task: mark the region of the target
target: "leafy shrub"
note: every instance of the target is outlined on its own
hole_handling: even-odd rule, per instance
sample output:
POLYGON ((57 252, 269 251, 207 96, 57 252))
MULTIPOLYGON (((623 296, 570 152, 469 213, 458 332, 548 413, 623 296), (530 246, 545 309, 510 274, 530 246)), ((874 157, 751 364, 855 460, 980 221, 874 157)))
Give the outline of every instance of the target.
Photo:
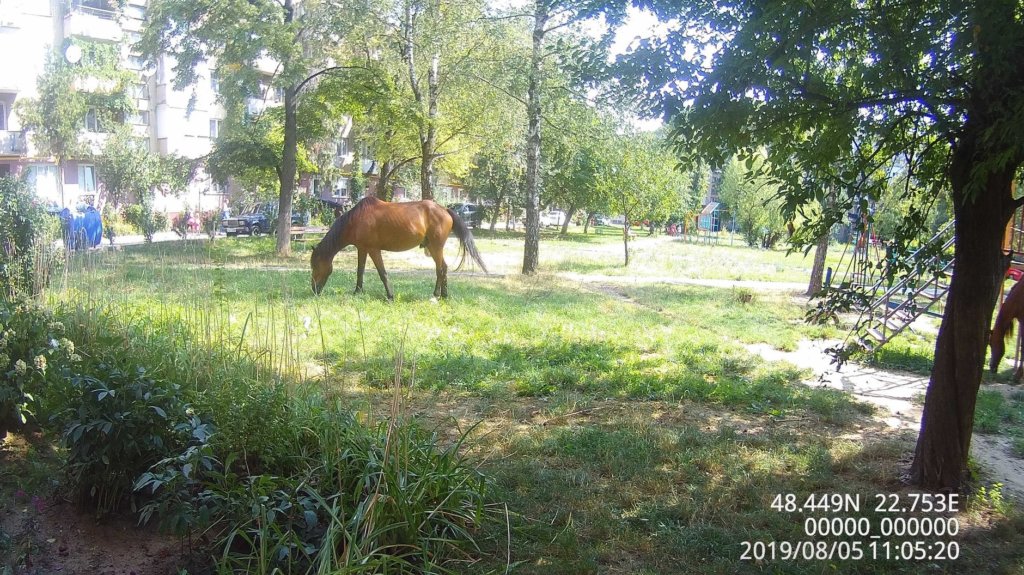
POLYGON ((136 230, 143 235, 147 243, 152 242, 153 235, 157 232, 166 231, 169 226, 169 220, 166 212, 155 212, 152 210, 151 199, 137 204, 128 205, 124 208, 122 213, 124 221, 130 225, 136 230))
POLYGON ((202 232, 206 234, 212 242, 215 238, 221 224, 222 219, 220 210, 211 210, 213 211, 204 212, 200 218, 202 232))
POLYGON ((12 298, 18 294, 37 295, 46 287, 51 269, 58 261, 50 240, 57 237, 58 223, 46 211, 23 182, 7 177, 0 177, 0 285, 4 286, 3 297, 12 298))
POLYGON ((157 212, 153 214, 153 228, 154 232, 158 232, 167 231, 169 228, 169 218, 167 212, 157 212))
POLYGON ((138 204, 133 204, 125 207, 122 212, 123 220, 135 229, 139 233, 146 235, 148 230, 151 239, 155 225, 152 220, 152 210, 145 206, 138 204))
POLYGON ((219 433, 211 441, 215 452, 224 458, 231 454, 242 454, 240 464, 254 474, 268 472, 287 473, 288 461, 294 457, 288 447, 295 432, 291 427, 294 423, 290 416, 288 395, 283 385, 274 385, 241 379, 236 381, 221 382, 207 389, 195 399, 195 408, 217 426, 219 433))
POLYGON ((459 544, 472 544, 472 532, 482 518, 486 481, 460 454, 461 442, 439 449, 439 438, 411 423, 385 423, 368 427, 343 408, 314 399, 293 402, 291 428, 296 431, 287 447, 294 454, 289 475, 275 475, 276 468, 254 476, 230 454, 221 466, 210 454, 209 445, 193 445, 180 455, 163 460, 136 482, 137 490, 155 495, 141 511, 143 521, 159 515, 162 524, 182 532, 200 530, 220 534, 216 545, 220 571, 253 573, 366 572, 422 573, 439 571, 459 544))
POLYGON ((64 326, 58 322, 44 309, 28 300, 15 302, 0 299, 0 437, 4 431, 25 423, 34 412, 40 394, 49 391, 49 387, 65 376, 64 369, 79 360, 73 343, 64 337, 64 326))
POLYGON ((179 386, 148 378, 143 368, 125 371, 106 364, 98 364, 93 375, 76 375, 71 378, 71 395, 68 402, 72 406, 57 416, 63 427, 61 443, 68 450, 66 466, 70 488, 84 500, 91 500, 100 514, 116 510, 131 492, 135 480, 152 466, 171 454, 180 452, 189 441, 196 423, 189 413, 190 408, 181 398, 179 386))

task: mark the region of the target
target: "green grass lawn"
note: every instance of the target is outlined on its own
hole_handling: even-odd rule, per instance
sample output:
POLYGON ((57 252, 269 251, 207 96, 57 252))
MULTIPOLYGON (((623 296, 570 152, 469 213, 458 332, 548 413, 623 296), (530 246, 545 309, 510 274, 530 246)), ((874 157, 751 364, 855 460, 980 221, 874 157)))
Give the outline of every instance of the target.
POLYGON ((622 271, 620 237, 608 235, 546 237, 540 248, 543 273, 530 279, 517 275, 522 249, 520 237, 479 232, 478 247, 495 275, 451 273, 449 301, 432 302, 433 269, 420 250, 385 255, 397 301, 388 304, 372 267, 365 278, 366 293, 353 297, 355 253, 346 250, 335 260, 335 272, 320 298, 309 291, 309 245, 298 244, 292 258, 273 258, 271 240, 246 238, 150 245, 76 257, 52 303, 68 312, 102 308, 118 320, 109 337, 158 373, 189 386, 199 371, 218 369, 202 362, 201 348, 242 349, 268 379, 344 398, 359 412, 388 413, 400 356, 405 410, 452 438, 476 424, 467 447, 493 482, 492 519, 479 538, 480 550, 459 571, 478 573, 839 573, 1011 572, 1024 566, 1024 523, 1017 512, 976 500, 961 514, 960 560, 931 564, 890 561, 741 561, 742 541, 802 540, 804 515, 772 511, 769 503, 779 493, 859 493, 905 492, 899 478, 913 445, 913 436, 892 433, 871 418, 873 410, 839 392, 803 386, 799 369, 751 356, 741 344, 762 343, 791 350, 800 339, 841 337, 841 331, 802 323, 806 305, 791 292, 719 288, 651 282, 571 281, 558 273, 804 282, 811 259, 740 247, 691 245, 662 238, 638 243, 634 266, 622 271), (172 341, 174 348, 147 345, 146 336, 172 341))

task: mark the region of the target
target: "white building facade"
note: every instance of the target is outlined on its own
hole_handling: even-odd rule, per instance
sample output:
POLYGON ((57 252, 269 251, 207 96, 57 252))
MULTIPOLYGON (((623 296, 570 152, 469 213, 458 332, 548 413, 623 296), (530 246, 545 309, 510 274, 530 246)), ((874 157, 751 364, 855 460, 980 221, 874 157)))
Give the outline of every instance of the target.
MULTIPOLYGON (((208 69, 200 69, 206 80, 184 91, 173 90, 170 68, 174 63, 158 57, 156 70, 144 70, 142 56, 130 48, 140 38, 146 12, 146 0, 127 0, 120 10, 112 0, 0 0, 0 49, 6 56, 0 60, 0 175, 24 177, 47 204, 74 208, 82 204, 102 202, 100 177, 91 158, 69 158, 59 176, 55 161, 36 150, 30 133, 25 130, 16 111, 18 100, 37 98, 37 78, 43 74, 48 53, 66 46, 74 46, 76 41, 113 43, 120 47, 122 67, 138 74, 138 81, 131 91, 138 112, 124 120, 132 125, 136 135, 147 138, 151 152, 197 159, 209 153, 225 112, 217 102, 216 88, 208 69), (63 180, 63 197, 59 191, 58 176, 63 180)), ((223 207, 227 196, 219 186, 200 170, 188 189, 176 196, 157 193, 154 209, 174 214, 188 209, 206 211, 223 207)), ((84 117, 82 138, 96 154, 106 137, 94 114, 84 117)), ((78 88, 87 91, 97 88, 84 81, 78 88)), ((70 61, 76 57, 72 49, 64 55, 70 61)))

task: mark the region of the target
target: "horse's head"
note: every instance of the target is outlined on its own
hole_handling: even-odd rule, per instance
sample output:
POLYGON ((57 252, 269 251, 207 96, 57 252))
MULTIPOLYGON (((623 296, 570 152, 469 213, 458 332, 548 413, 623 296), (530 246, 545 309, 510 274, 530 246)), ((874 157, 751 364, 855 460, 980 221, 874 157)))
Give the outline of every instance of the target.
POLYGON ((992 373, 996 373, 1000 362, 1005 352, 1005 347, 1004 336, 998 334, 996 330, 990 332, 989 342, 991 349, 991 355, 989 365, 990 370, 992 373))
POLYGON ((311 256, 311 272, 312 270, 311 285, 314 294, 319 295, 327 281, 333 270, 333 257, 329 257, 322 253, 318 249, 314 249, 311 256))

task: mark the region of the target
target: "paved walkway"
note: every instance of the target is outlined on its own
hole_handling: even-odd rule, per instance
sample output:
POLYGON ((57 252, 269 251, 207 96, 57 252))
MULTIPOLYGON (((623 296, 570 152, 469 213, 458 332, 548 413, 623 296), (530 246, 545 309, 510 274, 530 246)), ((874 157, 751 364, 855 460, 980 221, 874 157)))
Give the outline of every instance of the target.
MULTIPOLYGON (((858 399, 883 408, 881 419, 892 428, 919 431, 922 414, 923 400, 930 377, 904 372, 884 370, 848 361, 838 373, 831 362, 831 357, 825 354, 825 349, 838 345, 839 341, 804 341, 799 342, 797 350, 789 352, 777 350, 766 344, 746 345, 748 350, 770 361, 785 361, 814 373, 814 378, 803 382, 811 386, 825 386, 846 391, 858 399)), ((1024 461, 1010 453, 1010 439, 1002 436, 973 433, 971 449, 972 457, 986 467, 993 479, 1002 482, 1006 493, 1024 501, 1024 461)), ((1015 389, 1005 385, 988 385, 983 388, 1008 393, 1015 389)))

